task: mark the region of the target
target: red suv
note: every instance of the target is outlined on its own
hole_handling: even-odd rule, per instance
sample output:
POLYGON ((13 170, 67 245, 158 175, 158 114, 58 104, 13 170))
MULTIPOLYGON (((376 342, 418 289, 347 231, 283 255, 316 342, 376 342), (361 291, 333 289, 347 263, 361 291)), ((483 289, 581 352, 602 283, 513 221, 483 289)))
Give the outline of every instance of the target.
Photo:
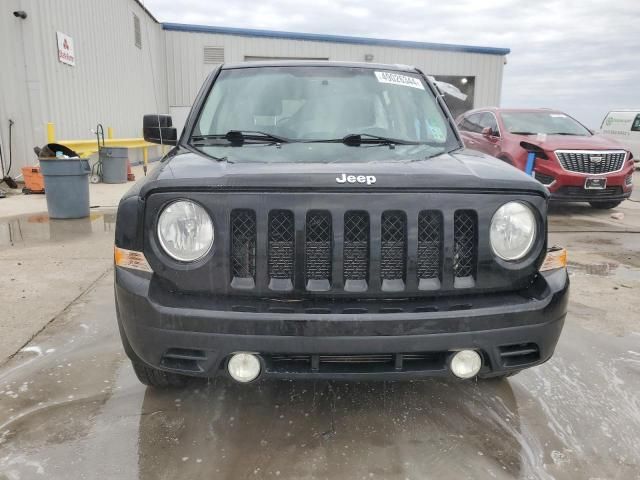
POLYGON ((587 202, 596 208, 609 209, 617 206, 632 193, 632 176, 634 168, 631 152, 613 140, 595 134, 564 112, 546 109, 515 109, 487 108, 469 111, 457 118, 457 123, 465 144, 469 148, 489 154, 533 175, 550 190, 552 200, 575 202, 587 202))

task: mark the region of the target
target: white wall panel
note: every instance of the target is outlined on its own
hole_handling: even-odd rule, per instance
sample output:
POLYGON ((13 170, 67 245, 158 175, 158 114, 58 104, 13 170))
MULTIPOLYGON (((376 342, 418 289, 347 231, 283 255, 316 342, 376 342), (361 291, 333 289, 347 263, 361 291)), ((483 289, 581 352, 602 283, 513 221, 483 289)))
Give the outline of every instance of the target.
POLYGON ((0 126, 2 130, 3 152, 8 149, 8 138, 5 132, 9 118, 16 120, 14 150, 18 166, 33 163, 32 147, 46 142, 46 122, 55 122, 58 139, 92 138, 91 130, 98 123, 113 127, 117 137, 137 137, 141 136, 142 114, 168 110, 164 40, 164 33, 159 25, 133 0, 10 0, 11 6, 2 10, 25 10, 29 16, 23 21, 7 14, 0 15, 0 56, 10 58, 16 69, 3 74, 0 86, 0 126), (57 56, 56 31, 65 33, 73 38, 76 62, 74 67, 59 63, 57 56), (142 30, 142 48, 135 47, 133 13, 140 18, 142 30))
POLYGON ((226 63, 243 62, 246 56, 253 57, 326 58, 336 61, 364 61, 365 54, 372 54, 376 63, 395 63, 413 65, 432 75, 459 75, 476 77, 475 107, 499 105, 504 57, 499 55, 371 45, 362 45, 302 40, 255 37, 214 33, 187 32, 167 30, 166 35, 167 57, 167 72, 169 80, 168 99, 170 106, 190 106, 210 69, 211 65, 204 65, 202 53, 205 46, 224 47, 226 63))

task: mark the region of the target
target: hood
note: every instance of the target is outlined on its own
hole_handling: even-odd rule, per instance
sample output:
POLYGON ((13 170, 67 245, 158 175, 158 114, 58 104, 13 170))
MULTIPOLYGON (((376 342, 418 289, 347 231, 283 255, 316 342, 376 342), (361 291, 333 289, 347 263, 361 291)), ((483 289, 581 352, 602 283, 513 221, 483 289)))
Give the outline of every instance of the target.
POLYGON ((143 197, 155 190, 207 189, 248 190, 303 190, 312 189, 338 191, 353 190, 385 191, 398 189, 428 191, 514 191, 534 193, 544 196, 548 195, 547 189, 529 176, 497 159, 472 150, 465 149, 428 158, 421 152, 421 157, 397 147, 393 150, 386 147, 347 147, 343 145, 329 147, 324 144, 319 148, 314 144, 284 144, 280 148, 260 146, 260 155, 254 155, 259 161, 241 161, 236 157, 234 162, 214 159, 207 155, 182 148, 174 149, 131 193, 138 193, 143 197), (302 155, 302 150, 311 148, 319 150, 313 156, 302 155), (346 176, 351 176, 352 181, 339 182, 346 176), (304 158, 304 161, 291 161, 286 158, 304 158), (368 153, 363 161, 363 152, 368 153))
POLYGON ((625 146, 616 141, 600 135, 584 136, 554 135, 547 135, 544 140, 535 135, 526 136, 524 135, 515 135, 513 136, 519 138, 523 141, 537 145, 548 151, 561 150, 627 150, 625 146))

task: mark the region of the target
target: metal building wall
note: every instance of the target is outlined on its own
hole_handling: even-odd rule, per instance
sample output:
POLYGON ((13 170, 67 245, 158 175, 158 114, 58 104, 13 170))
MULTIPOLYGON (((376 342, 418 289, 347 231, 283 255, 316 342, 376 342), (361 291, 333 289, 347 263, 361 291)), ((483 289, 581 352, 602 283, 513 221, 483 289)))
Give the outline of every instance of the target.
POLYGON ((382 46, 271 38, 260 38, 247 36, 177 31, 167 30, 166 35, 167 77, 170 108, 190 106, 204 78, 213 69, 215 65, 205 65, 203 59, 203 47, 224 47, 224 63, 244 61, 246 56, 261 57, 322 58, 340 61, 365 61, 365 54, 373 54, 373 62, 415 65, 429 75, 456 75, 476 77, 475 92, 475 107, 498 105, 500 101, 504 60, 504 56, 498 55, 413 48, 402 48, 382 46))
POLYGON ((46 122, 55 122, 58 139, 92 138, 91 130, 98 122, 114 128, 116 137, 140 137, 143 113, 168 111, 164 43, 164 33, 159 25, 133 0, 3 0, 0 18, 0 55, 5 66, 0 77, 0 137, 3 155, 8 156, 8 119, 14 120, 13 150, 15 175, 19 166, 34 163, 33 146, 46 143, 46 122), (76 62, 74 67, 58 62, 56 36, 57 30, 73 37, 76 62), (133 14, 137 15, 141 22, 142 48, 135 46, 133 14), (29 16, 23 21, 11 15, 14 10, 25 10, 29 16))

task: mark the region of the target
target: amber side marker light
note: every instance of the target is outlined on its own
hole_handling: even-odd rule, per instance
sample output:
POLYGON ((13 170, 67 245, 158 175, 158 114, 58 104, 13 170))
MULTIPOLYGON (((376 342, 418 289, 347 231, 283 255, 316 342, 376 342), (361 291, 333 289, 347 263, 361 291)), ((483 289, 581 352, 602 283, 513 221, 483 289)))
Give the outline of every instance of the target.
POLYGON ((545 258, 539 270, 541 272, 548 271, 561 268, 566 268, 567 264, 567 250, 563 248, 557 247, 553 247, 548 250, 545 258))
POLYGON ((114 246, 114 262, 116 266, 138 270, 151 273, 152 270, 143 253, 141 252, 124 249, 114 246))

